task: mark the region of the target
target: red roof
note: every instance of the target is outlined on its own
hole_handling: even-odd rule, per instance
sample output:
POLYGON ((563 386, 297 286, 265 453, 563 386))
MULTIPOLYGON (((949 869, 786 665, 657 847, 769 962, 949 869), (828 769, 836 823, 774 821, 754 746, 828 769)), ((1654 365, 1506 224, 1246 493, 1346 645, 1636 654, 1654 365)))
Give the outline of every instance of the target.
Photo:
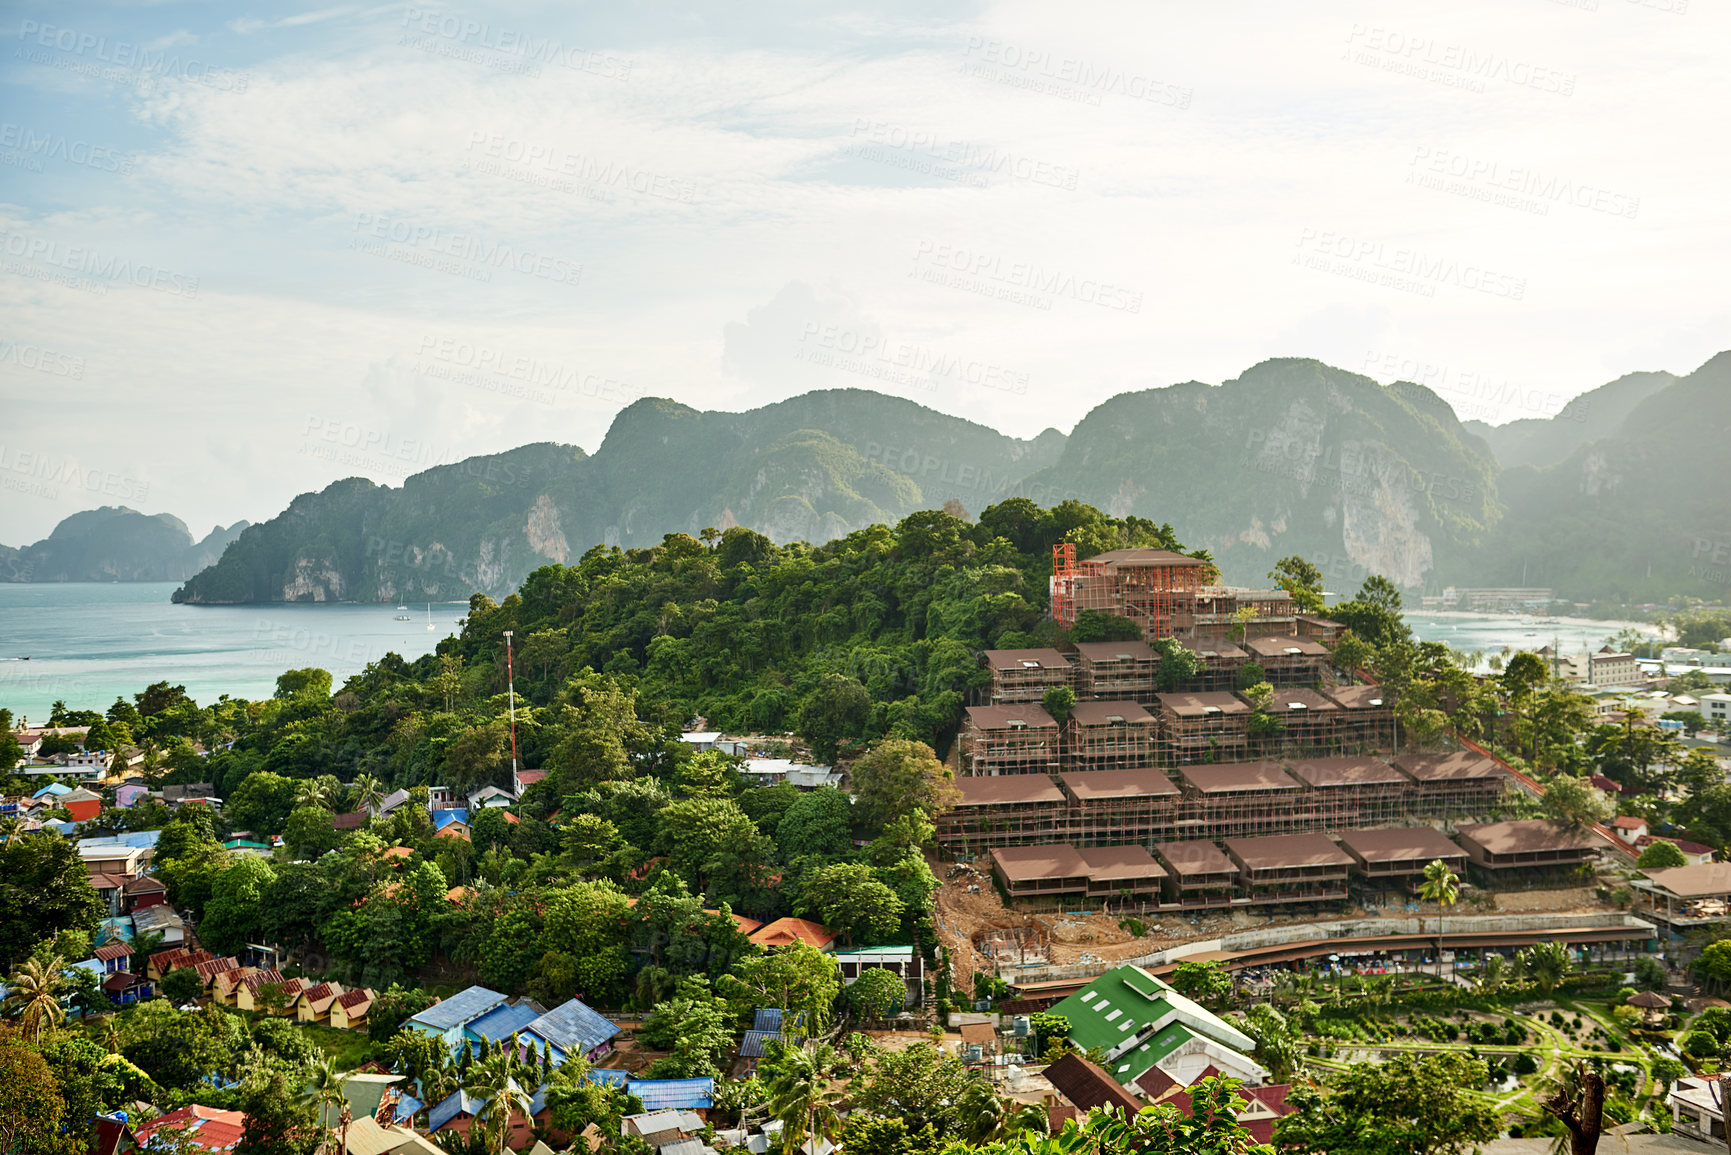
POLYGON ((281 985, 284 981, 284 977, 276 970, 259 970, 245 977, 244 982, 248 989, 256 994, 263 985, 281 985))
POLYGON ((246 1116, 240 1111, 219 1110, 195 1104, 139 1124, 134 1130, 140 1148, 148 1146, 150 1137, 159 1130, 181 1130, 196 1144, 210 1151, 231 1151, 241 1141, 246 1116))
POLYGON ((338 994, 338 990, 329 982, 324 982, 304 992, 304 997, 310 1002, 317 1002, 327 1000, 338 994))
POLYGON ((89 880, 92 887, 97 890, 108 890, 124 888, 126 882, 125 877, 104 872, 98 872, 91 875, 89 880))
POLYGON ((518 782, 523 786, 531 785, 546 778, 548 772, 543 769, 520 771, 517 776, 518 782))
POLYGON ((349 991, 339 996, 336 1002, 347 1010, 363 1003, 370 1003, 374 997, 374 992, 368 988, 363 988, 349 991))
POLYGON ((121 992, 133 986, 142 984, 146 981, 140 976, 136 976, 126 971, 120 971, 110 976, 104 981, 103 986, 106 991, 121 992))
POLYGON ((826 951, 835 941, 835 934, 820 924, 808 920, 784 916, 764 926, 749 936, 750 941, 762 947, 767 948, 801 942, 826 951))
POLYGON ((208 984, 214 977, 236 968, 240 965, 235 957, 231 956, 221 959, 208 960, 196 963, 193 968, 202 980, 208 984))
POLYGON ((94 949, 92 957, 104 962, 127 957, 132 953, 130 946, 124 943, 113 943, 94 949))
POLYGON ((1647 824, 1645 820, 1637 817, 1627 816, 1619 816, 1612 821, 1612 826, 1619 829, 1637 829, 1644 828, 1647 824))

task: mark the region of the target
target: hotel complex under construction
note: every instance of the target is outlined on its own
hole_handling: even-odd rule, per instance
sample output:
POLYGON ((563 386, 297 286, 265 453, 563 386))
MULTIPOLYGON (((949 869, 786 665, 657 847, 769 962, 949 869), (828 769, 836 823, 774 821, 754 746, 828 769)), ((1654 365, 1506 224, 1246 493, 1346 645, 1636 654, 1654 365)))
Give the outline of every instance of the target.
POLYGON ((1054 548, 1053 615, 1068 627, 1089 609, 1134 622, 1142 639, 1078 643, 1068 649, 989 650, 990 691, 966 711, 957 749, 957 803, 938 820, 939 847, 958 858, 987 853, 1006 897, 1072 903, 1107 899, 1183 909, 1344 899, 1349 874, 1383 888, 1409 889, 1428 863, 1440 857, 1488 882, 1508 871, 1566 870, 1597 857, 1595 837, 1551 822, 1474 823, 1498 816, 1510 778, 1496 761, 1470 752, 1398 753, 1394 705, 1377 685, 1339 682, 1329 660, 1341 626, 1298 611, 1289 593, 1213 586, 1208 563, 1164 550, 1116 550, 1076 563, 1074 545, 1054 548), (1161 677, 1162 653, 1176 644, 1195 656, 1184 679, 1161 677), (1056 719, 1044 706, 1059 686, 1072 690, 1076 703, 1056 719))

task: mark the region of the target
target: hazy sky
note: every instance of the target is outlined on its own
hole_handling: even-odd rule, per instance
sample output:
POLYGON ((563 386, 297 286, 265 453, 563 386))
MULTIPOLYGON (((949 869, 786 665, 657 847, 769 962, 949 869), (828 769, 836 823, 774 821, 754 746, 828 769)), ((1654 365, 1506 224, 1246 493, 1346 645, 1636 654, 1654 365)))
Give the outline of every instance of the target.
POLYGON ((116 503, 182 516, 200 536, 215 523, 274 516, 294 495, 358 473, 390 484, 426 465, 545 439, 596 449, 617 409, 643 394, 736 410, 828 385, 875 387, 1024 436, 1073 422, 1112 394, 1191 379, 1219 382, 1270 356, 1312 356, 1380 379, 1424 378, 1463 414, 1497 422, 1552 413, 1570 396, 1634 369, 1688 371, 1728 344, 1726 200, 1731 16, 1702 0, 1504 0, 1455 3, 938 3, 850 7, 798 3, 293 6, 255 3, 7 4, 0 118, 0 542, 23 545, 75 510, 116 503))

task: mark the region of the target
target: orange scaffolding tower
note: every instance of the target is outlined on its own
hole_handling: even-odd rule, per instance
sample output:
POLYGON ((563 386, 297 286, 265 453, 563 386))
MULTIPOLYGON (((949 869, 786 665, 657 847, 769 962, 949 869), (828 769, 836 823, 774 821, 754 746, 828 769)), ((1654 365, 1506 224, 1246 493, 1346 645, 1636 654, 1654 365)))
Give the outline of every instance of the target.
POLYGON ((1053 572, 1051 580, 1050 596, 1052 615, 1058 622, 1068 625, 1075 621, 1074 594, 1074 583, 1078 572, 1076 547, 1075 543, 1061 542, 1052 546, 1053 572))

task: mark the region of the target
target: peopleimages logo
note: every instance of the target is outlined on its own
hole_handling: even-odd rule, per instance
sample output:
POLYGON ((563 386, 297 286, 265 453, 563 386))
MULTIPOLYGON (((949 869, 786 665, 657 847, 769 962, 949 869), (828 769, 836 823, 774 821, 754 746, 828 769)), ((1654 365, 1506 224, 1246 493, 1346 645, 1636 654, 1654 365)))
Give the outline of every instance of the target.
POLYGON ((249 79, 242 73, 176 55, 167 50, 154 51, 126 41, 111 41, 106 37, 24 18, 16 38, 27 46, 14 53, 20 59, 112 80, 124 80, 139 77, 167 77, 202 84, 223 92, 245 93, 249 79), (52 50, 60 56, 36 49, 52 50))
POLYGON ((485 240, 471 233, 455 231, 380 214, 362 212, 356 214, 351 247, 377 255, 385 255, 377 245, 368 247, 367 240, 403 245, 427 253, 430 259, 445 257, 483 269, 504 269, 574 287, 581 283, 583 265, 564 258, 517 248, 502 242, 485 240))
POLYGON ((8 230, 0 230, 0 254, 39 264, 104 283, 122 283, 188 298, 197 298, 199 285, 198 278, 83 246, 65 245, 56 240, 8 230))

